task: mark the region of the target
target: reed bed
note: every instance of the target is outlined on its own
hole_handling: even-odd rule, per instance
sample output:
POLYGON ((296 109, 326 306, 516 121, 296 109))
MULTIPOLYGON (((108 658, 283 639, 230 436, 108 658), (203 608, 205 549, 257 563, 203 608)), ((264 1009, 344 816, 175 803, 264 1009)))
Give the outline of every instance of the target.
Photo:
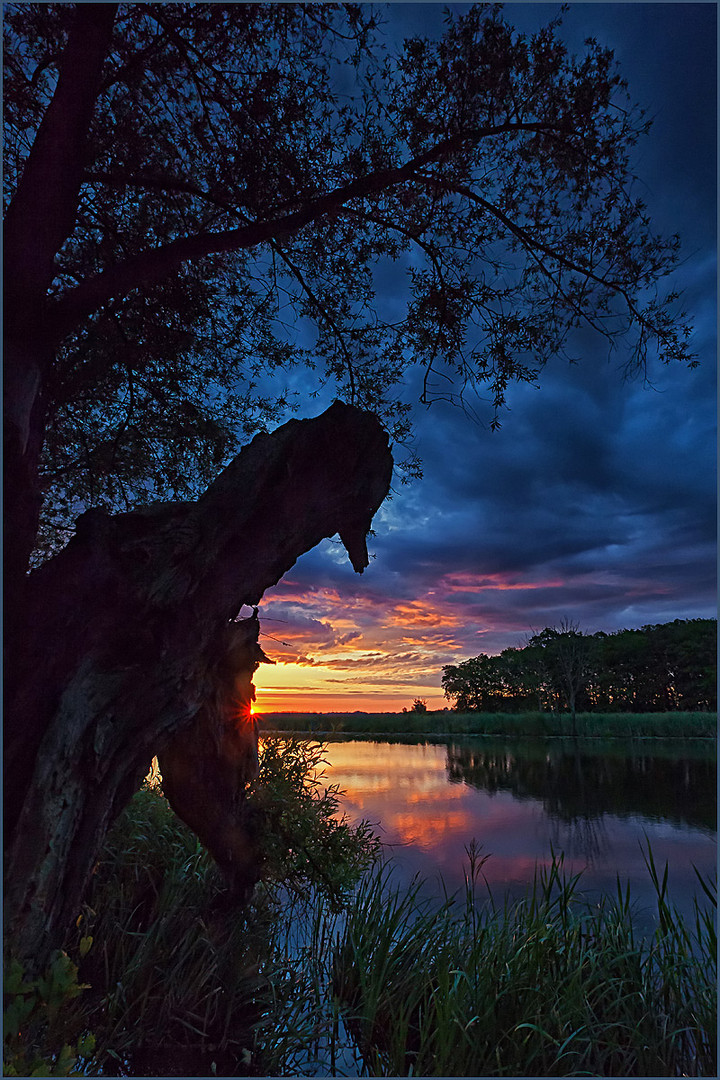
MULTIPOLYGON (((96 1049, 77 1066, 85 1075, 202 1076, 225 1075, 716 1076, 716 894, 712 883, 701 879, 693 920, 682 920, 667 896, 667 869, 659 871, 649 849, 644 853, 656 895, 656 931, 645 939, 634 931, 632 899, 618 880, 616 895, 594 904, 584 899, 579 876, 566 876, 561 853, 536 877, 525 898, 516 904, 495 904, 483 879, 484 854, 469 846, 465 891, 435 906, 422 898, 422 882, 399 887, 369 832, 335 822, 340 793, 318 783, 321 747, 300 740, 274 741, 267 757, 265 801, 280 791, 290 810, 290 837, 272 842, 283 857, 268 861, 268 875, 246 908, 227 908, 218 871, 194 837, 172 814, 158 787, 148 786, 132 802, 108 840, 70 952, 80 965, 79 980, 92 986, 63 1007, 66 1043, 92 1032, 96 1049)), ((57 1065, 59 1057, 46 1047, 46 1060, 57 1065)))
POLYGON ((365 879, 333 956, 333 986, 360 1049, 367 1075, 538 1076, 716 1076, 716 936, 712 913, 716 898, 710 882, 701 883, 710 909, 696 905, 693 926, 684 923, 667 899, 667 873, 659 877, 649 849, 645 858, 656 889, 658 925, 652 940, 635 937, 631 899, 618 882, 617 895, 595 905, 583 901, 578 876, 566 877, 561 856, 537 876, 525 899, 509 907, 477 904, 483 859, 471 848, 465 898, 435 910, 418 903, 417 894, 393 891, 382 871, 365 879))
MULTIPOLYGON (((481 735, 496 735, 516 737, 572 736, 572 721, 569 713, 532 712, 516 713, 460 713, 444 710, 424 713, 271 713, 260 717, 262 725, 269 731, 305 732, 321 736, 331 734, 481 735)), ((578 713, 576 719, 576 736, 595 738, 611 737, 634 738, 717 738, 717 714, 706 712, 673 712, 669 713, 578 713)))

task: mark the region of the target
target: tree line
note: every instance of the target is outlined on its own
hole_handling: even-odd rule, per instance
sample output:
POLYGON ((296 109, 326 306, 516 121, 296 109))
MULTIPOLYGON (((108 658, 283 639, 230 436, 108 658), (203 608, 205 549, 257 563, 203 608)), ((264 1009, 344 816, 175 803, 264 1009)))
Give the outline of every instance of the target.
POLYGON ((694 618, 608 633, 585 634, 568 621, 531 636, 524 647, 511 647, 494 656, 483 654, 443 668, 442 687, 457 711, 516 712, 527 710, 585 712, 632 712, 713 710, 717 708, 716 669, 717 620, 694 618))

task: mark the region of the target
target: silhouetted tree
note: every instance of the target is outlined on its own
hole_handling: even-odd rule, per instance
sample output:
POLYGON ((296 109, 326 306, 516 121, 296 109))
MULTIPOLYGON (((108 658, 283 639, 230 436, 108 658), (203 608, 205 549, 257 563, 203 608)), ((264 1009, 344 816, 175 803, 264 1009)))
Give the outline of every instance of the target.
POLYGON ((591 670, 591 660, 594 642, 590 638, 580 632, 579 625, 565 618, 558 627, 547 627, 539 634, 534 635, 529 639, 528 646, 534 652, 546 674, 548 682, 556 689, 560 698, 564 700, 570 710, 573 736, 577 734, 576 721, 576 704, 578 695, 585 686, 591 670))
POLYGON ((694 618, 608 634, 582 635, 575 624, 564 621, 559 628, 549 627, 529 638, 526 647, 507 649, 497 656, 482 655, 443 668, 442 684, 447 697, 453 699, 458 711, 517 711, 530 708, 559 709, 564 702, 573 715, 573 730, 577 707, 599 711, 634 711, 711 710, 717 708, 716 681, 717 621, 694 618))
MULTIPOLYGON (((439 396, 437 374, 454 378, 453 401, 474 385, 487 389, 498 411, 511 380, 533 380, 581 321, 609 339, 626 340, 628 366, 643 366, 652 347, 663 361, 694 362, 676 293, 659 294, 659 282, 677 263, 679 241, 655 236, 644 205, 631 195, 630 152, 648 124, 629 98, 610 51, 590 40, 579 59, 567 54, 556 20, 530 37, 516 33, 497 8, 479 6, 450 16, 438 42, 411 36, 398 50, 383 51, 376 13, 368 5, 227 4, 15 4, 5 9, 4 460, 6 669, 15 682, 6 720, 15 750, 7 777, 51 773, 55 754, 73 765, 73 725, 87 732, 86 698, 64 698, 64 728, 57 705, 77 674, 94 670, 97 626, 102 626, 102 663, 140 647, 119 620, 115 645, 109 627, 140 580, 148 625, 164 635, 166 588, 192 605, 202 589, 204 563, 184 558, 185 544, 199 557, 188 505, 214 482, 245 436, 287 413, 288 397, 268 390, 266 375, 304 363, 318 388, 330 381, 341 398, 374 411, 402 439, 409 411, 396 392, 410 362, 424 369, 423 402, 439 396), (45 645, 63 676, 39 682, 30 659, 42 650, 27 613, 37 612, 41 583, 27 568, 67 539, 77 514, 96 508, 125 511, 122 519, 83 514, 69 554, 52 566, 56 636, 45 645), (380 269, 402 259, 408 282, 406 317, 383 319, 376 300, 380 269), (96 611, 97 623, 75 608, 79 588, 96 611), (186 500, 147 511, 136 509, 158 499, 186 500), (22 730, 33 732, 22 756, 22 730), (68 619, 76 636, 61 637, 68 619)), ((125 702, 119 714, 106 713, 123 770, 134 753, 133 710, 125 702)), ((180 696, 162 721, 165 736, 190 722, 180 696)), ((204 649, 224 629, 231 597, 212 608, 219 625, 204 627, 204 649)), ((185 639, 171 659, 181 684, 194 663, 185 639)), ((132 786, 128 779, 104 816, 115 814, 132 786)), ((272 498, 266 479, 246 499, 272 498)), ((53 823, 50 801, 40 806, 42 820, 53 823)), ((78 799, 87 781, 77 766, 78 799)), ((101 831, 88 830, 91 851, 101 831)))
POLYGON ((7 5, 5 16, 5 463, 6 563, 12 588, 21 587, 45 498, 44 544, 87 506, 131 508, 152 498, 195 497, 237 448, 240 439, 288 410, 286 393, 269 391, 263 375, 300 363, 316 370, 316 386, 330 379, 344 397, 383 416, 402 435, 407 413, 394 392, 411 362, 425 369, 423 400, 439 396, 439 371, 455 379, 454 401, 471 385, 483 386, 500 408, 509 380, 534 380, 546 359, 563 351, 569 333, 580 320, 611 339, 626 338, 628 364, 642 365, 655 345, 663 359, 694 362, 674 293, 660 297, 657 284, 677 261, 678 242, 655 237, 644 205, 631 195, 630 151, 648 124, 629 100, 611 51, 589 40, 581 57, 570 56, 559 37, 559 18, 530 37, 516 33, 498 9, 481 5, 450 16, 440 41, 411 36, 397 51, 383 42, 374 8, 363 5, 273 5, 109 4, 7 5), (407 316, 384 321, 376 303, 377 270, 400 260, 407 266, 407 316), (311 354, 286 319, 308 320, 317 334, 311 354))

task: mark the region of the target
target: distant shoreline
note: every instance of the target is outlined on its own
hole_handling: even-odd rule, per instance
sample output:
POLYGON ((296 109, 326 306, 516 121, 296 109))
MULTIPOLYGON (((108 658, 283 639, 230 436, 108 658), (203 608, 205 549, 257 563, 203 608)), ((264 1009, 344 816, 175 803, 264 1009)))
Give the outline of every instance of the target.
MULTIPOLYGON (((259 713, 260 731, 292 732, 310 735, 348 735, 441 736, 453 735, 537 737, 573 737, 570 713, 457 713, 450 711, 421 713, 259 713)), ((717 739, 717 714, 706 712, 687 713, 683 712, 659 713, 578 713, 576 719, 576 735, 585 738, 692 738, 717 739)))

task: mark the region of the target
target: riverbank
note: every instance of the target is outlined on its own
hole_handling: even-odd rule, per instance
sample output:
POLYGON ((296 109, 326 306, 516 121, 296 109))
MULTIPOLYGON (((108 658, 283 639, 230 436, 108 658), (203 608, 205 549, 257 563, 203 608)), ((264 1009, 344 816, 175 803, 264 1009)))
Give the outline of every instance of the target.
MULTIPOLYGON (((542 712, 510 713, 461 713, 443 710, 423 713, 267 713, 258 716, 261 730, 319 735, 346 734, 395 735, 462 735, 566 737, 573 735, 570 713, 559 714, 542 712)), ((674 712, 670 713, 579 713, 576 717, 576 735, 586 738, 717 738, 717 714, 706 712, 674 712)))
POLYGON ((148 787, 134 798, 107 840, 77 931, 50 991, 40 990, 60 1010, 37 1006, 38 979, 30 985, 16 970, 11 1004, 19 1023, 5 1032, 6 1075, 52 1075, 67 1075, 74 1064, 83 1075, 244 1076, 370 1075, 601 1076, 716 1075, 716 949, 713 882, 705 881, 692 918, 683 918, 667 901, 665 874, 645 852, 658 915, 657 929, 646 939, 633 931, 633 900, 624 887, 598 904, 585 902, 578 877, 565 871, 562 854, 536 876, 523 900, 513 905, 479 906, 486 856, 469 846, 465 895, 437 907, 421 900, 419 882, 409 889, 396 889, 382 860, 368 864, 368 834, 329 827, 337 796, 323 797, 312 779, 317 761, 301 739, 288 744, 269 748, 273 794, 293 801, 294 855, 269 858, 272 871, 244 908, 228 907, 213 861, 168 807, 158 788, 148 787))

